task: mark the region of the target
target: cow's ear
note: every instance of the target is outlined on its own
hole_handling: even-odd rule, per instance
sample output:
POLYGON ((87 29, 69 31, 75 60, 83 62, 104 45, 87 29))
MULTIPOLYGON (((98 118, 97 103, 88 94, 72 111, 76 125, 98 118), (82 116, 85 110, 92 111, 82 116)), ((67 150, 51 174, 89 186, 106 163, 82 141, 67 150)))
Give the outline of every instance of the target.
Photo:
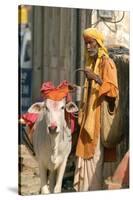
POLYGON ((66 111, 69 113, 73 113, 78 112, 78 108, 76 104, 75 103, 71 101, 72 102, 68 102, 66 105, 66 111))
POLYGON ((30 108, 28 110, 29 113, 38 113, 42 111, 45 107, 45 103, 43 102, 39 102, 32 104, 30 108))

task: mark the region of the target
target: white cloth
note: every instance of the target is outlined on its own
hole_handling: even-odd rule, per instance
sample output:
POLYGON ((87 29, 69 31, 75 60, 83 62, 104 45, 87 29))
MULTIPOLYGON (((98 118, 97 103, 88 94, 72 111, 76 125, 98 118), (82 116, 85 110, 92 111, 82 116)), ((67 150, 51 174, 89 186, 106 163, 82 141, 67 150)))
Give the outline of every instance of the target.
POLYGON ((84 159, 80 157, 77 158, 76 165, 74 180, 74 187, 76 191, 83 191, 96 190, 100 190, 102 189, 103 181, 102 171, 103 169, 103 147, 100 142, 100 138, 99 137, 95 153, 93 158, 89 159, 84 159))

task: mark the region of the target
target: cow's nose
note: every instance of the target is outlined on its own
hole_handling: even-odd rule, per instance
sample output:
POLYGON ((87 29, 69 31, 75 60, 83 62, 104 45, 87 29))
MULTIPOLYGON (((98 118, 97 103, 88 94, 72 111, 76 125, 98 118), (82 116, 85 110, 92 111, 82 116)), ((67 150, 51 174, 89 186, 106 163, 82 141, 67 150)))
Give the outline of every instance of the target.
POLYGON ((49 126, 48 129, 49 127, 49 132, 52 133, 56 132, 57 128, 57 126, 49 126))

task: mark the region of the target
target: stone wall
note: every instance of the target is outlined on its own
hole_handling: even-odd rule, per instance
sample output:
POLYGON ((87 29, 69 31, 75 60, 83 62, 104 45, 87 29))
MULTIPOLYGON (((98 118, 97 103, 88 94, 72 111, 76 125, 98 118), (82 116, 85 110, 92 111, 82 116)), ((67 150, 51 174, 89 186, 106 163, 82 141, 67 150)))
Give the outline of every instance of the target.
POLYGON ((110 20, 105 18, 104 20, 100 19, 98 15, 97 10, 93 10, 95 11, 92 11, 92 21, 93 27, 95 27, 102 31, 104 33, 106 41, 105 40, 105 45, 110 46, 110 45, 114 45, 123 46, 129 48, 129 28, 130 22, 129 24, 130 17, 129 12, 118 11, 114 11, 112 14, 112 22, 108 22, 105 20, 110 20), (117 21, 118 21, 121 20, 120 22, 116 23, 111 23, 117 21))

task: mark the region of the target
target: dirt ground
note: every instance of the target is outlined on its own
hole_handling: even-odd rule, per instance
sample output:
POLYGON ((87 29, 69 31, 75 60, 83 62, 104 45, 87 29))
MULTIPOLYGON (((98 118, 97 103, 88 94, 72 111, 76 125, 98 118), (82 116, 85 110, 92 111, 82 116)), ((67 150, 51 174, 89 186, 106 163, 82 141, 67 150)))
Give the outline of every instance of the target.
POLYGON ((38 164, 36 160, 34 158, 29 152, 25 146, 26 145, 20 145, 19 160, 19 193, 22 195, 26 195, 39 194, 40 188, 40 182, 39 173, 38 164))

